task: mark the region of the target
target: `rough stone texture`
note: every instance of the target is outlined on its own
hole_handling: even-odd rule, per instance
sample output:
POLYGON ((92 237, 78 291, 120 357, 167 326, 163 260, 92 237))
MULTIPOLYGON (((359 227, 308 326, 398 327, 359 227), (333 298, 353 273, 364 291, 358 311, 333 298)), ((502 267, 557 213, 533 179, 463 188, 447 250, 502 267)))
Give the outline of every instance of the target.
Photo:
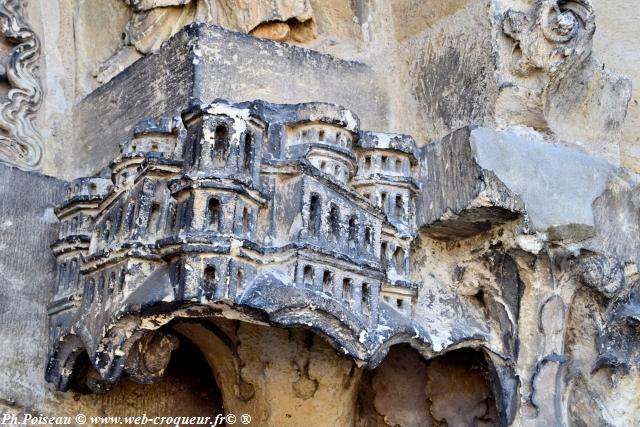
POLYGON ((640 35, 640 30, 637 24, 637 3, 632 0, 628 0, 617 2, 614 8, 605 0, 594 0, 593 5, 596 12, 596 22, 598 29, 594 38, 594 48, 602 62, 602 66, 607 70, 613 70, 629 77, 633 83, 633 90, 625 122, 622 130, 623 134, 620 150, 621 165, 640 173, 640 76, 639 72, 640 54, 636 48, 634 42, 640 35))
MULTIPOLYGON (((1 340, 8 350, 0 365, 0 410, 10 414, 198 415, 219 412, 250 412, 256 425, 505 425, 528 426, 639 425, 637 397, 640 386, 639 292, 640 181, 636 173, 637 87, 617 71, 638 79, 634 46, 639 10, 634 1, 569 0, 393 1, 363 0, 254 1, 236 0, 28 0, 0 0, 0 9, 28 24, 22 38, 1 41, 0 70, 29 65, 44 96, 31 122, 43 137, 42 171, 71 182, 2 167, 0 252, 1 340), (302 254, 279 258, 284 244, 304 242, 309 223, 303 194, 320 181, 315 189, 339 206, 341 215, 354 202, 365 211, 357 225, 369 221, 405 245, 406 284, 396 288, 398 257, 369 257, 349 247, 349 220, 328 207, 320 216, 315 269, 352 270, 364 262, 361 279, 383 282, 377 302, 377 327, 362 324, 367 314, 358 295, 339 297, 341 278, 301 273, 302 287, 284 265, 302 254), (408 157, 411 180, 393 182, 416 195, 403 205, 416 213, 401 230, 393 224, 395 198, 378 210, 388 171, 397 169, 389 154, 408 157), (221 204, 220 230, 202 229, 211 221, 208 201, 188 194, 235 194, 221 204), (181 203, 182 230, 161 235, 171 215, 172 199, 181 203), (54 213, 43 208, 60 204, 59 240, 49 249, 54 213), (209 124, 200 128, 197 108, 178 115, 199 97, 209 124), (254 255, 260 263, 209 286, 254 255), (222 122, 233 127, 227 152, 216 130, 222 122), (232 168, 208 152, 209 145, 237 160, 232 168), (247 129, 252 133, 258 158, 245 155, 247 129), (112 228, 130 218, 133 236, 112 228), (36 45, 21 44, 36 32, 41 56, 33 56, 36 45), (59 281, 52 277, 51 250, 59 262, 59 281), (7 64, 12 47, 24 60, 7 64), (285 106, 253 101, 260 98, 277 103, 307 104, 285 106), (199 165, 185 169, 185 154, 199 165), (46 351, 51 357, 45 382, 46 351)), ((25 81, 8 71, 0 84, 3 93, 25 81)), ((34 108, 38 92, 24 88, 18 99, 34 108)))
POLYGON ((46 345, 32 345, 38 341, 43 343, 48 333, 41 327, 47 323, 46 306, 51 296, 51 288, 47 285, 55 276, 55 261, 48 247, 55 235, 56 223, 54 208, 64 196, 65 182, 56 179, 26 172, 0 164, 0 273, 0 321, 3 326, 0 330, 0 341, 4 348, 0 366, 0 396, 4 404, 17 405, 23 408, 37 408, 43 404, 47 390, 41 379, 46 363, 46 345), (29 331, 31 340, 25 340, 25 331, 29 331), (25 258, 24 253, 31 253, 33 257, 25 258), (35 185, 40 191, 32 191, 35 185))

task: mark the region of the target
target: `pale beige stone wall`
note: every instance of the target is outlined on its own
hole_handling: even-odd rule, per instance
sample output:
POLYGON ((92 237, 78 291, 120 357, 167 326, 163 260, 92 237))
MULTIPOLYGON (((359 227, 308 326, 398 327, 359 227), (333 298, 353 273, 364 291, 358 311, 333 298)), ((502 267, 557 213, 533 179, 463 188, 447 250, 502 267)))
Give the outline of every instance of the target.
POLYGON ((621 143, 621 165, 636 171, 640 171, 640 3, 636 0, 619 0, 615 2, 608 0, 592 0, 596 10, 597 29, 594 40, 594 50, 606 68, 624 74, 632 80, 633 92, 623 130, 623 139, 621 143))

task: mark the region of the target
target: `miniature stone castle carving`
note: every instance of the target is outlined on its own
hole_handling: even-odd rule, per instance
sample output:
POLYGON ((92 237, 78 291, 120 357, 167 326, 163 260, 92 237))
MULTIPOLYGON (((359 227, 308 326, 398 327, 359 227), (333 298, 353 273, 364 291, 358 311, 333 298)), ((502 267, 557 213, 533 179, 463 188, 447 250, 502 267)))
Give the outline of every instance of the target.
MULTIPOLYGON (((94 390, 115 381, 125 368, 130 375, 138 370, 129 366, 128 350, 148 326, 142 325, 147 310, 172 316, 236 315, 283 325, 305 325, 319 331, 353 357, 374 363, 383 355, 386 343, 398 334, 411 334, 426 344, 426 334, 411 320, 418 287, 411 280, 409 270, 412 244, 417 235, 416 212, 418 157, 414 140, 409 136, 359 131, 359 119, 350 111, 336 105, 319 103, 279 105, 258 101, 233 104, 220 100, 208 105, 194 104, 182 113, 182 120, 171 118, 141 121, 134 129, 132 138, 122 145, 120 155, 101 176, 77 179, 70 184, 65 202, 56 210, 61 223, 59 239, 52 246, 58 261, 56 292, 49 309, 53 349, 47 377, 62 389, 67 388, 72 365, 79 353, 86 350, 101 375, 94 390)), ((149 372, 138 376, 148 380, 149 372)))

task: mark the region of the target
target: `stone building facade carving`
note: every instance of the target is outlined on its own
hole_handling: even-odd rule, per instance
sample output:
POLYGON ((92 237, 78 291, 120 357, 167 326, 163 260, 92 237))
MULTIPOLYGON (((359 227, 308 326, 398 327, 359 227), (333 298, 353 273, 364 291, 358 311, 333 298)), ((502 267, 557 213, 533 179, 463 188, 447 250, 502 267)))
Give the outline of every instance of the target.
POLYGON ((66 202, 56 210, 61 222, 60 237, 53 247, 59 263, 54 298, 49 309, 53 352, 47 376, 66 390, 73 357, 86 348, 107 384, 120 377, 131 344, 129 335, 141 332, 124 320, 127 315, 144 313, 143 306, 166 303, 168 317, 187 311, 219 311, 226 307, 253 319, 256 309, 277 325, 305 324, 321 332, 354 357, 376 364, 393 335, 413 333, 427 345, 427 333, 412 320, 417 288, 410 275, 411 249, 417 235, 416 198, 419 192, 417 147, 410 136, 359 131, 359 118, 342 107, 319 103, 280 105, 257 101, 233 105, 221 100, 208 105, 195 104, 183 112, 181 120, 170 117, 140 121, 110 168, 111 179, 97 176, 77 179, 68 186, 66 202))
POLYGON ((623 135, 635 122, 624 119, 634 108, 631 80, 612 71, 620 65, 602 51, 601 28, 621 12, 598 0, 521 0, 383 2, 363 0, 104 0, 98 1, 0 0, 5 75, 0 87, 0 225, 0 409, 3 414, 170 415, 251 414, 253 425, 437 426, 530 426, 639 425, 636 397, 640 386, 638 311, 640 300, 640 169, 625 169, 623 135), (33 126, 37 120, 47 142, 43 144, 33 126))

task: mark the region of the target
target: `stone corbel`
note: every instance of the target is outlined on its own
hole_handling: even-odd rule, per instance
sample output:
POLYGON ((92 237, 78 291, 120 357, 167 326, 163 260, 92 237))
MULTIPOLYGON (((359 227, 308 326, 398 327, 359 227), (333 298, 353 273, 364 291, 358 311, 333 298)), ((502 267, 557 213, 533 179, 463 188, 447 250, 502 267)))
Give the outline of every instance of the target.
POLYGON ((39 109, 42 99, 42 88, 36 73, 41 52, 40 41, 34 32, 26 22, 24 15, 24 0, 0 0, 0 30, 5 42, 11 44, 11 50, 8 57, 4 58, 0 79, 4 80, 9 86, 9 92, 0 97, 0 160, 30 170, 36 170, 41 167, 43 146, 41 137, 34 124, 34 117, 39 109))

